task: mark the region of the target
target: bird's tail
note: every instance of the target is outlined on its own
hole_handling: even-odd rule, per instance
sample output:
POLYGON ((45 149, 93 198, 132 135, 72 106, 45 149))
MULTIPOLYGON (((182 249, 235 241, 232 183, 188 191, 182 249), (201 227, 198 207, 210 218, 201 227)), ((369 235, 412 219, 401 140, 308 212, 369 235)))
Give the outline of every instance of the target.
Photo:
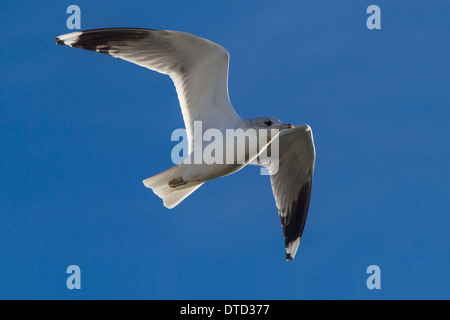
POLYGON ((154 193, 162 199, 165 207, 171 209, 175 207, 203 184, 205 182, 184 182, 182 179, 182 174, 186 168, 182 165, 177 165, 159 174, 144 180, 143 182, 145 186, 152 189, 154 193))

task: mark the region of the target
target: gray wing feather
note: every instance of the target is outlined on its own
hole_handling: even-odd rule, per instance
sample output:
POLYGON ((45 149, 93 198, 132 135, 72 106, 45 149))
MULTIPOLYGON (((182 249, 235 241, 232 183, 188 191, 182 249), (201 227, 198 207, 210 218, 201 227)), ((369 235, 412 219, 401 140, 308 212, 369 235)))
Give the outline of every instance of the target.
POLYGON ((271 183, 282 225, 285 238, 286 256, 286 260, 292 260, 296 254, 304 228, 308 212, 312 183, 312 177, 314 169, 315 157, 315 150, 311 127, 304 125, 295 128, 282 131, 279 136, 279 162, 276 167, 274 163, 268 168, 271 173, 271 183))

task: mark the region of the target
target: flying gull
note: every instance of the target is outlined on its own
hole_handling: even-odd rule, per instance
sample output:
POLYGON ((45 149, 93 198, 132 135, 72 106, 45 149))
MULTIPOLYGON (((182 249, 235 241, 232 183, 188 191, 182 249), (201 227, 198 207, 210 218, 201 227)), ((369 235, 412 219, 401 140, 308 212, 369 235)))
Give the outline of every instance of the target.
MULTIPOLYGON (((259 129, 276 130, 278 137, 271 137, 267 145, 273 145, 273 139, 278 138, 279 146, 279 160, 275 169, 274 162, 266 162, 262 154, 258 154, 259 164, 268 167, 273 191, 285 238, 286 259, 291 260, 295 257, 305 225, 309 205, 315 158, 315 152, 312 131, 308 125, 294 126, 290 124, 282 124, 278 119, 266 117, 243 119, 235 111, 229 99, 228 90, 228 78, 229 54, 223 47, 211 41, 187 33, 174 31, 130 28, 107 28, 70 33, 56 37, 57 44, 94 51, 112 56, 170 76, 175 85, 187 133, 190 157, 196 154, 194 144, 195 136, 194 123, 201 120, 203 130, 214 128, 224 132, 228 129, 259 129)), ((251 161, 238 164, 189 164, 183 162, 157 175, 143 181, 145 186, 152 189, 163 201, 166 208, 173 208, 207 181, 228 175, 240 170, 251 161)))

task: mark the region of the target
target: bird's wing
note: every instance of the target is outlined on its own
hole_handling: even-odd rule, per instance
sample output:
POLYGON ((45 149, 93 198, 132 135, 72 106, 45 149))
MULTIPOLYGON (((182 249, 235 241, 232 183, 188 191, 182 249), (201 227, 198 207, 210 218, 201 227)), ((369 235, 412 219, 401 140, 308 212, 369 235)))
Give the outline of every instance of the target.
POLYGON ((57 44, 95 51, 128 61, 147 68, 170 76, 175 85, 180 103, 189 141, 189 150, 192 151, 193 144, 193 127, 194 121, 202 121, 203 129, 223 127, 239 119, 229 100, 228 91, 228 72, 229 56, 227 51, 219 45, 208 40, 187 33, 174 31, 126 28, 109 28, 70 33, 56 37, 57 44))
POLYGON ((311 128, 307 125, 303 125, 294 128, 282 131, 279 136, 279 162, 274 161, 270 164, 267 163, 267 159, 260 159, 260 164, 268 166, 271 175, 271 183, 282 225, 285 239, 286 255, 286 260, 291 260, 295 257, 305 225, 309 206, 315 159, 315 150, 311 128))

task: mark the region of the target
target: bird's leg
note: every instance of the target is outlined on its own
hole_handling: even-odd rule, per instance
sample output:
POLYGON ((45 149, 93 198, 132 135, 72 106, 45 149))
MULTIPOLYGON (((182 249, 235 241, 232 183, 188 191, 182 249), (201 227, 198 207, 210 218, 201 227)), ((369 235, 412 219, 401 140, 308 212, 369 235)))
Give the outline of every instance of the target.
POLYGON ((183 177, 177 177, 179 178, 175 178, 168 182, 169 187, 174 188, 187 184, 188 182, 185 181, 181 178, 183 177))

